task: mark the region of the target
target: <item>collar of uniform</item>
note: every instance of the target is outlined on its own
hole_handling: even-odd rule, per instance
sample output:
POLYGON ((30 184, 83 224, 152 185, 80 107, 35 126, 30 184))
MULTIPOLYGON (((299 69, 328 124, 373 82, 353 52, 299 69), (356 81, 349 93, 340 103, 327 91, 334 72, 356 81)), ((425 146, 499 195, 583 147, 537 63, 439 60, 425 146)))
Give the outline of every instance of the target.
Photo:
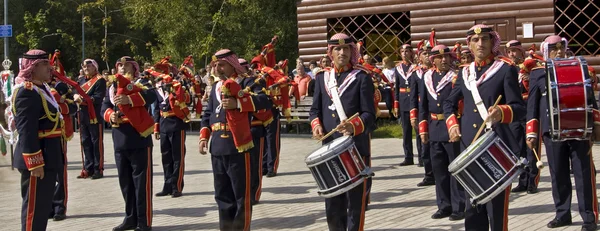
POLYGON ((237 73, 233 73, 229 78, 230 79, 236 80, 236 82, 238 78, 238 74, 237 73))
POLYGON ((85 75, 85 79, 88 80, 94 77, 92 76, 85 75))
POLYGON ((334 69, 336 73, 340 74, 351 69, 352 67, 352 66, 350 63, 348 64, 347 65, 340 68, 338 68, 334 66, 334 69))
POLYGON ((494 61, 495 56, 494 54, 490 54, 487 58, 482 61, 479 62, 475 61, 474 60, 476 67, 482 67, 486 66, 490 64, 494 61))
POLYGON ((409 62, 403 60, 402 63, 403 64, 406 66, 410 66, 413 64, 409 62))

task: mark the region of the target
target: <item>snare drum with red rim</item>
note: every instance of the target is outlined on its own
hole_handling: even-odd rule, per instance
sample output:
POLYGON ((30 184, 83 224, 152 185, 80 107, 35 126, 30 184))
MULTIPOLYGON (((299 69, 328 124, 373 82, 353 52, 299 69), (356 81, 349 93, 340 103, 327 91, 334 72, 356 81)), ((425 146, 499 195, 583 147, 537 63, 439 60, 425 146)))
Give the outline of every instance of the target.
POLYGON ((372 175, 370 168, 366 166, 354 144, 352 138, 347 136, 342 136, 329 143, 324 145, 306 157, 305 161, 309 169, 316 181, 319 188, 318 194, 323 197, 328 198, 336 196, 346 192, 364 182, 364 180, 372 175))
POLYGON ((576 140, 588 140, 591 136, 594 122, 593 117, 593 102, 595 98, 593 93, 592 82, 588 72, 587 62, 582 57, 578 56, 564 59, 551 59, 546 61, 548 110, 550 121, 550 135, 553 141, 576 140))
POLYGON ((472 204, 485 204, 496 196, 512 183, 513 180, 522 172, 527 161, 521 157, 520 161, 494 131, 488 131, 466 149, 449 165, 448 170, 466 190, 470 194, 472 204))

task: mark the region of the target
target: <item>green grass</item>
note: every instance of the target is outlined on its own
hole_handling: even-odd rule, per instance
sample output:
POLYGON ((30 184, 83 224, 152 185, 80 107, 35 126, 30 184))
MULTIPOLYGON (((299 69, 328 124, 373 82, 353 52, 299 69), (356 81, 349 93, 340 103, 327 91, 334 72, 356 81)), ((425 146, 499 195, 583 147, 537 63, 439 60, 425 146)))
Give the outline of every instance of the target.
POLYGON ((402 126, 395 121, 384 120, 386 121, 378 121, 377 124, 378 128, 373 132, 372 137, 373 139, 378 138, 401 138, 403 133, 402 132, 402 126))

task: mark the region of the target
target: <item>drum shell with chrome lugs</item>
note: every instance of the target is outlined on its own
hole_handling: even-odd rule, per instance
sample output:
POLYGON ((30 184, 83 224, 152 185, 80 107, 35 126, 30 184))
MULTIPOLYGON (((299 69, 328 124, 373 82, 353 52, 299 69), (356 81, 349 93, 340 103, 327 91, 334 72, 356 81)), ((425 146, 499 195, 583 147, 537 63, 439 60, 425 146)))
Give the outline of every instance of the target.
POLYGON ((362 183, 368 177, 372 175, 370 168, 366 166, 355 145, 351 137, 345 136, 333 140, 329 143, 324 145, 306 157, 305 161, 319 188, 318 194, 323 197, 328 198, 336 196, 346 192, 362 183))
POLYGON ((593 91, 592 82, 588 72, 587 62, 580 56, 562 59, 550 59, 546 61, 548 113, 550 120, 550 135, 553 141, 578 140, 588 140, 591 136, 594 122, 593 117, 593 104, 595 99, 593 91))
POLYGON ((485 204, 496 196, 512 183, 513 180, 523 171, 526 160, 519 160, 494 131, 489 131, 479 138, 459 155, 449 166, 449 171, 465 189, 470 196, 473 204, 485 204))

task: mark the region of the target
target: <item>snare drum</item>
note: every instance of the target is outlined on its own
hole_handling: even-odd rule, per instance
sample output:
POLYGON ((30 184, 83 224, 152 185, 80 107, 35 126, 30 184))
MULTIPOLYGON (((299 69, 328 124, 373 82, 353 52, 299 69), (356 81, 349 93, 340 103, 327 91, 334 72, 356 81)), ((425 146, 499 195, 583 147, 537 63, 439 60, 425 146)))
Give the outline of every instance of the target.
POLYGON ((550 121, 550 135, 553 141, 576 140, 588 140, 591 136, 594 122, 593 117, 593 102, 595 98, 593 93, 592 82, 588 72, 587 63, 581 56, 562 59, 546 60, 548 110, 550 121))
POLYGON ((494 131, 489 131, 479 138, 459 155, 448 167, 449 171, 465 189, 469 194, 473 205, 486 203, 496 196, 508 187, 512 182, 523 170, 527 162, 525 159, 518 159, 494 131))
POLYGON ((305 159, 306 164, 316 181, 319 188, 318 194, 323 197, 328 198, 336 196, 346 192, 364 182, 364 180, 372 175, 370 168, 366 166, 354 144, 352 137, 344 136, 338 138, 316 150, 305 159))

